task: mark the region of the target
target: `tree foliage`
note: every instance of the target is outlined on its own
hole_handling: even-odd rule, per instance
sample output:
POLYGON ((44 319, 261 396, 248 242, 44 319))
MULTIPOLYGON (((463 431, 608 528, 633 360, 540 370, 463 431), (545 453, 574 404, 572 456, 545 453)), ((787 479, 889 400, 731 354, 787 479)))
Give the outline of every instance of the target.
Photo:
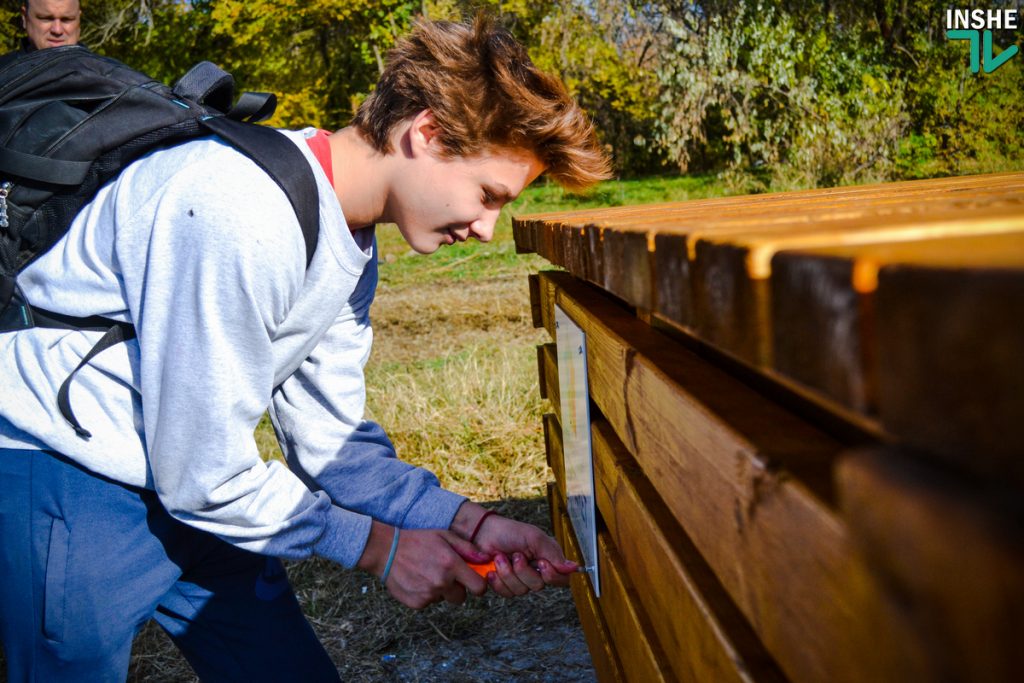
MULTIPOLYGON (((420 15, 436 19, 463 19, 483 10, 497 16, 527 47, 538 66, 559 75, 591 115, 623 176, 675 169, 718 172, 752 190, 1024 168, 1023 56, 1018 56, 990 74, 971 74, 966 43, 945 38, 945 0, 879 0, 869 3, 841 3, 828 0, 724 0, 647 2, 628 0, 83 0, 83 41, 93 49, 125 61, 163 81, 173 82, 198 60, 211 60, 234 74, 239 88, 275 92, 280 101, 273 125, 342 127, 372 88, 389 49, 420 15)), ((17 0, 0 6, 0 42, 9 49, 18 47, 21 31, 17 0)), ((996 46, 1021 45, 1024 30, 995 32, 996 46)), ((1024 0, 996 0, 992 4, 1020 8, 1024 0)))

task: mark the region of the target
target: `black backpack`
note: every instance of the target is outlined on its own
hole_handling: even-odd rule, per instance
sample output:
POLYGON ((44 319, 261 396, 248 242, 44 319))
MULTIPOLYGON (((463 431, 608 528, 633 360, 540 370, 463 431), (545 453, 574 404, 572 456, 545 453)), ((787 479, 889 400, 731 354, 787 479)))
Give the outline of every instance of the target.
POLYGON ((34 308, 17 286, 17 273, 53 246, 65 234, 75 216, 97 191, 132 161, 153 150, 214 133, 253 160, 281 186, 295 210, 305 241, 308 266, 316 247, 319 224, 318 194, 313 173, 306 159, 291 141, 272 129, 254 124, 272 114, 276 101, 272 94, 245 92, 235 104, 233 77, 207 61, 196 65, 171 88, 115 60, 97 55, 81 45, 7 54, 0 58, 0 333, 36 327, 107 330, 105 334, 61 386, 58 398, 59 410, 79 435, 87 439, 91 434, 80 425, 69 407, 68 392, 72 377, 99 352, 136 335, 132 325, 99 317, 76 318, 34 308))

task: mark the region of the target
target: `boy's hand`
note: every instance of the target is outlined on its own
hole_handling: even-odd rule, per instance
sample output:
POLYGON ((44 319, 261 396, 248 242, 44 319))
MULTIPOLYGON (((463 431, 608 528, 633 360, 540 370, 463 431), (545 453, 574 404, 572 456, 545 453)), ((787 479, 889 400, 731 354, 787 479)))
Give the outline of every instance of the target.
MULTIPOLYGON (((479 596, 486 592, 487 583, 468 566, 467 562, 482 562, 490 559, 489 555, 482 553, 466 540, 448 530, 401 530, 395 555, 385 585, 391 595, 408 607, 420 609, 441 600, 459 604, 465 601, 467 591, 479 596)), ((366 549, 357 566, 379 577, 383 572, 390 551, 394 528, 374 521, 366 549)))
POLYGON ((493 590, 504 597, 511 597, 542 589, 547 585, 566 586, 579 565, 567 559, 556 541, 535 526, 492 514, 479 523, 485 509, 474 503, 466 502, 460 509, 452 526, 453 530, 467 537, 476 529, 475 544, 495 561, 495 572, 488 572, 488 582, 493 590))

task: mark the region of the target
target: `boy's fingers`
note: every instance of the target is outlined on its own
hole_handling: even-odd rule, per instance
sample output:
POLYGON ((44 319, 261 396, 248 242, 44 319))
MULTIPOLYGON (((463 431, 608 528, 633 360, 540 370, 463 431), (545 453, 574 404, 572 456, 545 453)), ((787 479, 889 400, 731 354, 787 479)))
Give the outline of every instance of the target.
POLYGON ((530 587, 523 582, 516 572, 512 564, 506 556, 500 554, 495 557, 498 577, 513 595, 520 596, 530 592, 530 587))
POLYGON ((525 557, 520 553, 514 553, 512 560, 512 565, 517 577, 532 593, 543 589, 545 585, 543 579, 537 570, 529 564, 525 557))
POLYGON ((478 564, 487 563, 491 561, 491 556, 472 543, 451 532, 444 532, 444 537, 449 544, 467 563, 478 564))
POLYGON ((568 586, 570 582, 571 573, 563 573, 559 571, 547 560, 541 560, 537 562, 537 569, 545 584, 556 586, 568 586))
POLYGON ((488 582, 492 590, 499 595, 506 598, 511 598, 516 597, 504 584, 496 572, 491 572, 488 576, 488 582))

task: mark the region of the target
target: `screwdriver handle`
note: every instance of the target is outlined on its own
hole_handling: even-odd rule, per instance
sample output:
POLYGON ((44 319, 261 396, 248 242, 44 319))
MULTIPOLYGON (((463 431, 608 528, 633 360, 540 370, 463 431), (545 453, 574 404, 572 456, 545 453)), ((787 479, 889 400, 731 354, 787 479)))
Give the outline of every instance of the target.
POLYGON ((496 571, 496 567, 495 563, 492 559, 490 562, 482 563, 468 563, 469 567, 475 572, 483 578, 487 577, 488 572, 496 571))
MULTIPOLYGON (((492 559, 490 562, 482 563, 468 563, 468 566, 479 575, 486 579, 488 572, 497 571, 495 562, 492 559)), ((579 573, 586 573, 586 568, 580 565, 575 571, 579 573)))

